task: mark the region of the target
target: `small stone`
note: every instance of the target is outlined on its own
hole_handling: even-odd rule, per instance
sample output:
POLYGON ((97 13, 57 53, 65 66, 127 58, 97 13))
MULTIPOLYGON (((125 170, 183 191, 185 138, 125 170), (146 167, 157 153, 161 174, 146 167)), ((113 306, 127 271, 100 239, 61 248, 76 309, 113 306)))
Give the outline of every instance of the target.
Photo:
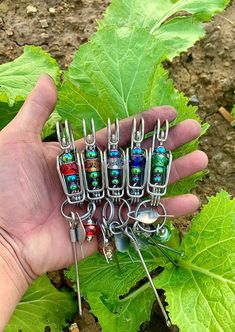
POLYGON ((215 155, 213 157, 214 160, 218 160, 218 161, 223 159, 223 155, 222 152, 220 152, 215 155))
POLYGON ((13 36, 14 32, 12 30, 8 29, 7 28, 6 33, 8 36, 13 36))
POLYGON ((35 14, 37 12, 37 8, 31 5, 28 5, 26 8, 27 14, 30 15, 35 14))
POLYGON ((199 98, 195 95, 194 94, 191 98, 190 96, 189 103, 194 106, 195 104, 195 106, 198 105, 199 105, 199 98))
POLYGON ((48 26, 47 20, 45 19, 41 19, 43 20, 40 20, 41 27, 43 28, 47 28, 48 26))
POLYGON ((230 62, 226 61, 224 63, 225 68, 226 67, 230 67, 230 62))
POLYGON ((51 7, 50 9, 49 7, 49 13, 52 15, 54 15, 56 11, 55 8, 51 7))

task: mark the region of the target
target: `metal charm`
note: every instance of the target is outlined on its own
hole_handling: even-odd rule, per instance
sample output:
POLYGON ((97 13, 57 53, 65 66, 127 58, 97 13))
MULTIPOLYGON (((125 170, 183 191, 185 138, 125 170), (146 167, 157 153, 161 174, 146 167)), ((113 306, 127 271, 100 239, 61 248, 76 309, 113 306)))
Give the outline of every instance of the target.
POLYGON ((60 146, 63 151, 57 158, 57 170, 64 192, 67 197, 69 203, 72 204, 82 203, 85 198, 85 193, 83 179, 82 175, 81 168, 80 158, 76 148, 71 128, 67 120, 66 119, 64 126, 57 122, 56 127, 57 131, 57 135, 60 146))
POLYGON ((93 119, 91 119, 91 126, 92 134, 87 135, 86 124, 85 120, 83 120, 83 125, 84 139, 86 146, 84 150, 81 155, 81 160, 84 178, 84 182, 87 196, 88 199, 95 202, 100 203, 102 198, 104 197, 104 177, 102 163, 103 158, 102 157, 102 152, 96 145, 95 131, 95 127, 93 119))
POLYGON ((127 189, 127 194, 131 199, 131 204, 138 203, 141 197, 143 197, 147 178, 147 169, 146 165, 148 161, 148 154, 146 149, 141 148, 141 144, 144 138, 144 120, 145 119, 141 118, 138 130, 137 131, 136 124, 136 119, 134 117, 132 127, 131 148, 127 148, 126 153, 127 182, 126 191, 127 189))
POLYGON ((123 150, 119 146, 119 124, 118 119, 116 119, 115 126, 115 131, 112 135, 110 119, 108 119, 108 127, 107 125, 108 133, 108 148, 104 152, 104 167, 105 181, 107 193, 107 196, 112 199, 115 203, 119 203, 121 196, 122 198, 124 194, 125 176, 125 154, 123 150))
POLYGON ((165 122, 165 129, 161 129, 160 120, 158 119, 154 129, 154 133, 152 143, 152 147, 150 148, 149 155, 148 179, 147 182, 147 191, 151 196, 151 205, 157 205, 160 200, 160 197, 166 194, 167 186, 169 179, 170 171, 172 160, 172 156, 171 151, 169 151, 162 145, 167 140, 169 128, 169 124, 167 120, 165 122), (157 147, 155 142, 158 141, 159 145, 157 147))

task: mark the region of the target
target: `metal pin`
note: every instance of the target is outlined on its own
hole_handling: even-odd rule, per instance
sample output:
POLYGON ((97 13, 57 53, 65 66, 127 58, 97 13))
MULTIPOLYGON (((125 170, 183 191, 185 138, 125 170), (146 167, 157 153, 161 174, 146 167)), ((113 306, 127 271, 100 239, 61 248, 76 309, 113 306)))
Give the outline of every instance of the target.
POLYGON ((169 328, 171 326, 171 322, 161 301, 157 291, 155 287, 150 274, 147 267, 141 252, 139 246, 138 241, 133 233, 131 229, 126 228, 125 230, 125 234, 128 236, 129 236, 133 243, 134 247, 138 254, 145 271, 148 278, 151 286, 153 290, 158 303, 165 319, 166 323, 166 324, 169 328))
POLYGON ((77 291, 77 299, 78 303, 79 315, 82 316, 82 309, 81 298, 80 285, 79 276, 78 265, 77 246, 77 241, 78 243, 76 228, 76 217, 74 212, 71 212, 71 216, 73 221, 70 224, 70 235, 72 246, 73 253, 75 266, 76 281, 77 291))

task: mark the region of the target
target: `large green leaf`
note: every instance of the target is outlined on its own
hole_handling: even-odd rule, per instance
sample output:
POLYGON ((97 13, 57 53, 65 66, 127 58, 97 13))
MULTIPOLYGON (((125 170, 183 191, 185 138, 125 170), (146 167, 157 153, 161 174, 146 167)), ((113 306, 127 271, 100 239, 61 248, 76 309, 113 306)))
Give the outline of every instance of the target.
MULTIPOLYGON (((115 259, 108 265, 103 255, 96 254, 79 263, 79 270, 82 294, 90 304, 92 312, 97 316, 102 327, 102 332, 126 332, 128 323, 128 332, 136 332, 143 321, 150 319, 151 308, 154 300, 154 296, 148 282, 142 282, 142 286, 131 288, 146 276, 138 256, 131 247, 129 251, 130 257, 126 254, 117 253, 119 269, 115 259)), ((160 266, 165 266, 169 264, 165 257, 153 246, 149 246, 147 251, 145 250, 142 251, 146 264, 151 271, 160 266)), ((172 237, 168 244, 172 247, 176 247, 179 241, 178 232, 172 227, 172 237)), ((74 266, 65 274, 75 282, 75 277, 74 266)))
POLYGON ((73 295, 67 292, 61 292, 55 289, 47 276, 42 276, 34 282, 26 292, 17 306, 11 319, 4 331, 7 332, 18 332, 20 329, 24 332, 42 332, 46 326, 49 326, 51 332, 56 332, 61 331, 66 324, 66 320, 71 318, 72 314, 76 312, 76 302, 73 295))
POLYGON ((226 192, 221 192, 215 197, 210 198, 208 204, 204 207, 199 215, 193 219, 191 228, 187 235, 184 237, 180 247, 186 254, 185 258, 179 260, 179 268, 175 269, 169 265, 155 282, 156 286, 163 288, 166 292, 166 297, 168 304, 168 308, 172 322, 178 326, 181 332, 188 331, 196 332, 201 331, 205 332, 234 331, 235 327, 234 317, 235 309, 235 303, 234 299, 235 287, 234 277, 235 273, 235 256, 234 252, 235 234, 235 199, 231 200, 229 196, 226 192))
MULTIPOLYGON (((234 330, 233 316, 235 311, 234 304, 234 294, 235 286, 234 279, 235 257, 233 248, 235 235, 235 200, 231 200, 227 192, 222 192, 215 197, 210 198, 208 204, 204 206, 200 214, 193 219, 191 229, 184 237, 180 245, 176 233, 168 245, 185 252, 185 257, 178 259, 178 267, 176 268, 159 254, 156 248, 150 246, 144 255, 147 266, 151 270, 159 266, 165 267, 164 271, 157 276, 153 278, 156 287, 164 289, 169 312, 172 322, 178 326, 182 332, 187 331, 204 332, 230 331, 234 330)), ((139 287, 132 288, 138 281, 144 277, 144 273, 137 256, 131 250, 132 262, 128 256, 123 254, 118 254, 121 271, 118 270, 114 263, 108 265, 103 257, 97 254, 87 259, 79 264, 82 293, 91 306, 91 310, 98 318, 104 332, 125 332, 128 326, 128 332, 136 332, 143 321, 149 319, 151 308, 154 298, 148 282, 139 287)), ((74 282, 75 276, 73 267, 67 274, 74 282)))
POLYGON ((143 111, 145 109, 157 105, 169 104, 176 107, 178 111, 178 121, 187 118, 191 118, 198 119, 195 113, 196 108, 191 106, 187 106, 188 99, 174 89, 172 81, 168 79, 167 73, 160 63, 165 56, 160 43, 156 43, 155 38, 149 34, 147 30, 139 28, 119 28, 111 27, 100 30, 94 35, 90 42, 82 46, 76 54, 68 72, 65 77, 65 81, 59 94, 59 102, 57 108, 59 113, 63 118, 67 118, 72 122, 76 132, 81 135, 81 121, 83 117, 86 119, 95 118, 97 129, 106 126, 108 116, 113 122, 115 117, 124 118, 143 111))
POLYGON ((229 0, 215 0, 207 2, 203 0, 181 0, 177 1, 165 0, 148 0, 144 1, 140 0, 132 0, 128 1, 122 0, 113 0, 106 12, 104 20, 99 22, 99 26, 102 27, 115 24, 119 27, 128 26, 143 27, 147 29, 156 36, 157 40, 162 42, 162 46, 167 50, 167 58, 170 59, 191 47, 196 41, 204 36, 205 32, 201 21, 208 21, 214 14, 223 10, 229 2, 229 0), (187 12, 193 16, 182 16, 182 12, 187 12), (178 17, 172 17, 172 16, 181 15, 178 17))
POLYGON ((55 81, 57 84, 59 81, 60 70, 56 61, 49 54, 44 51, 39 47, 33 46, 26 46, 22 55, 14 61, 0 65, 0 101, 8 103, 11 107, 15 102, 24 100, 31 91, 39 77, 43 73, 48 73, 55 81))

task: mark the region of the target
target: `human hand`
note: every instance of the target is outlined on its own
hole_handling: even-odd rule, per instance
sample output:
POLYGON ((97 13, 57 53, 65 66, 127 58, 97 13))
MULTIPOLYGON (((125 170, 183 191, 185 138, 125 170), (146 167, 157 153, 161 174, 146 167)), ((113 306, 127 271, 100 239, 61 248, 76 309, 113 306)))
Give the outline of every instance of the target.
MULTIPOLYGON (((56 270, 72 264, 73 258, 69 234, 69 226, 62 217, 60 211, 60 206, 65 197, 60 184, 56 169, 56 156, 62 152, 57 142, 44 143, 41 139, 41 133, 43 126, 53 109, 56 102, 56 89, 52 80, 46 75, 42 75, 34 89, 15 118, 0 132, 0 234, 2 249, 8 251, 19 266, 23 276, 28 283, 38 276, 48 271, 56 270)), ((197 151, 173 161, 170 178, 170 184, 205 168, 207 164, 207 157, 203 152, 197 151)), ((195 120, 186 120, 170 129, 166 147, 172 150, 181 145, 197 137, 200 133, 200 126, 195 120)), ((166 199, 164 201, 168 214, 179 216, 194 212, 199 206, 199 201, 196 196, 189 194, 166 199)), ((152 131, 157 118, 172 121, 176 116, 175 110, 167 106, 160 106, 144 112, 145 126, 145 132, 152 131)), ((132 122, 130 118, 120 122, 120 143, 124 146, 129 143, 132 122)), ((107 141, 106 129, 97 132, 96 140, 99 146, 104 149, 107 141)), ((86 257, 98 248, 95 240, 90 243, 84 243, 83 248, 86 257)), ((84 146, 84 142, 80 140, 76 143, 80 152, 84 146)), ((152 139, 148 139, 144 142, 143 147, 149 147, 152 139)))

